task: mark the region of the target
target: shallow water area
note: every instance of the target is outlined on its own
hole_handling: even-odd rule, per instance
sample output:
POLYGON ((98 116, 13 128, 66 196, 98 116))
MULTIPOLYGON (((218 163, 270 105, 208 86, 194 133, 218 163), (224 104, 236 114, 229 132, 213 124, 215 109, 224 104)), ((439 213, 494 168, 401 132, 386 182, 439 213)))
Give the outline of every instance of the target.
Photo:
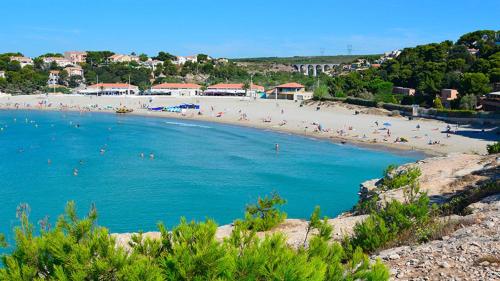
POLYGON ((35 224, 47 214, 53 226, 57 216, 63 212, 66 202, 74 199, 82 216, 94 202, 99 214, 98 223, 109 228, 111 232, 154 231, 159 220, 170 227, 176 224, 181 216, 198 220, 213 218, 220 224, 226 224, 243 215, 245 205, 255 201, 258 196, 276 191, 288 201, 284 209, 290 218, 307 218, 317 204, 325 215, 335 216, 356 204, 359 182, 379 176, 388 164, 401 164, 421 159, 423 155, 412 152, 396 153, 346 145, 335 144, 325 140, 316 140, 298 136, 229 125, 172 119, 96 113, 26 111, 0 111, 0 170, 0 232, 12 236, 11 228, 17 225, 16 208, 20 203, 28 203, 31 210, 30 219, 35 224), (274 148, 279 143, 279 152, 274 148))

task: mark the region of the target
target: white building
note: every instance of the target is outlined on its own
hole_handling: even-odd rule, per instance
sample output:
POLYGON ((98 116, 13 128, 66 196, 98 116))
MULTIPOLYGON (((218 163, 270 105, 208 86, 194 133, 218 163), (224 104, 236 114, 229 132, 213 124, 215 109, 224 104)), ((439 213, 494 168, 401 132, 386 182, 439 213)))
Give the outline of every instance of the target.
POLYGON ((201 95, 201 86, 196 84, 186 83, 164 83, 162 84, 156 85, 151 88, 148 94, 153 95, 179 96, 194 96, 201 95))
POLYGON ((69 65, 73 65, 73 62, 63 57, 44 57, 43 60, 44 63, 48 65, 52 64, 54 62, 60 67, 65 67, 69 65))
POLYGON ((59 77, 60 71, 56 70, 51 70, 49 73, 49 78, 47 84, 50 85, 54 85, 58 84, 58 83, 60 76, 59 77))
POLYGON ((176 60, 173 60, 172 63, 176 65, 183 65, 185 64, 187 60, 186 57, 180 56, 176 56, 176 60))
POLYGON ((18 61, 20 63, 21 67, 25 67, 27 65, 33 65, 33 61, 32 59, 28 57, 18 56, 13 56, 9 58, 11 59, 9 60, 14 61, 18 61))
POLYGON ((80 94, 91 95, 139 95, 139 90, 137 86, 132 85, 125 83, 97 83, 99 84, 90 85, 85 89, 79 91, 80 94))
POLYGON ((209 96, 254 96, 258 93, 264 93, 264 87, 257 85, 253 84, 249 89, 244 89, 244 85, 242 82, 237 84, 217 84, 209 86, 204 92, 204 95, 209 96))

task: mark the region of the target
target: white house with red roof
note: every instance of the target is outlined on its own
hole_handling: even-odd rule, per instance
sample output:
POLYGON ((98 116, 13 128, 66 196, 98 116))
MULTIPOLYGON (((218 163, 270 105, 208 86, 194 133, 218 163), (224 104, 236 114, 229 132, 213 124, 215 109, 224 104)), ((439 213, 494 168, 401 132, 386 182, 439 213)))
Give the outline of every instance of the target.
POLYGON ((298 83, 292 82, 276 86, 276 87, 268 91, 267 92, 267 99, 276 99, 297 100, 305 100, 312 99, 314 93, 305 91, 305 87, 298 83))
POLYGON ((204 92, 204 96, 251 96, 257 93, 264 93, 264 87, 258 85, 252 84, 249 89, 245 89, 243 83, 229 84, 220 83, 222 84, 217 84, 209 86, 204 92))
POLYGON ((97 83, 99 84, 90 85, 86 89, 78 91, 80 94, 91 95, 112 95, 110 96, 119 95, 139 95, 139 88, 133 85, 125 83, 97 83))
POLYGON ((179 97, 180 96, 196 96, 201 95, 202 91, 201 90, 201 86, 197 84, 189 83, 163 83, 156 85, 152 86, 150 90, 147 94, 152 95, 159 95, 179 97))

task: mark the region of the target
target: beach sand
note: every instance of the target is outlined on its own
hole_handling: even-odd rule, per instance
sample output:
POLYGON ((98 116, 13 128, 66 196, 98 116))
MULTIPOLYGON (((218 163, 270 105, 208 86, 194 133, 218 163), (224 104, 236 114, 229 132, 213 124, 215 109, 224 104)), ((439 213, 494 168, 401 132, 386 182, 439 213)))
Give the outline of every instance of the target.
POLYGON ((392 149, 416 150, 435 155, 440 155, 456 152, 480 154, 486 154, 486 145, 499 138, 495 133, 495 127, 484 127, 450 124, 437 120, 418 118, 413 120, 403 117, 391 117, 386 110, 360 107, 336 103, 320 103, 310 101, 301 106, 299 101, 254 99, 231 97, 170 97, 148 96, 102 96, 58 95, 22 95, 20 96, 0 96, 0 109, 18 108, 23 109, 62 110, 88 110, 106 112, 113 112, 118 108, 123 106, 134 109, 133 114, 217 122, 247 126, 309 136, 313 138, 325 138, 337 142, 345 142, 392 149), (182 103, 194 103, 200 105, 200 110, 188 110, 184 113, 155 112, 149 111, 144 107, 174 106, 182 103), (447 134, 448 125, 453 133, 447 134), (408 142, 397 142, 402 138, 408 142), (355 111, 362 112, 355 115, 355 111))

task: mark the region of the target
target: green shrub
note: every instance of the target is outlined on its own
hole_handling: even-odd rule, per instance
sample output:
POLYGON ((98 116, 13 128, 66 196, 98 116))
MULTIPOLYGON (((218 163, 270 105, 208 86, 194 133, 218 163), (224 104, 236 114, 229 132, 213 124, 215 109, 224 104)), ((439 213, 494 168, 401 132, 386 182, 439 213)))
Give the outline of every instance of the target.
POLYGON ((165 280, 172 281, 221 280, 311 280, 315 281, 328 280, 389 280, 389 270, 378 260, 372 263, 360 247, 351 251, 349 257, 339 243, 330 243, 331 229, 325 219, 321 220, 318 207, 312 215, 312 227, 318 229, 318 233, 312 236, 309 247, 297 250, 287 245, 285 238, 282 234, 267 235, 262 239, 257 238, 254 230, 249 230, 241 220, 236 223, 230 236, 221 242, 215 238, 217 226, 213 221, 198 222, 187 222, 184 218, 170 233, 162 224, 158 225, 162 238, 155 240, 143 238, 142 234, 134 235, 129 244, 131 248, 128 252, 116 246, 115 241, 105 228, 96 225, 97 212, 93 207, 87 217, 82 219, 77 218, 74 203, 70 202, 66 209, 66 214, 60 217, 54 229, 43 228, 37 236, 28 220, 28 208, 20 208, 21 226, 16 228, 15 247, 11 253, 2 256, 3 267, 0 267, 0 280, 165 280))
POLYGON ((465 118, 474 117, 477 113, 477 112, 473 110, 456 110, 442 109, 438 109, 435 114, 436 115, 438 116, 449 117, 465 118))
POLYGON ((488 154, 493 154, 500 153, 500 141, 499 143, 498 141, 493 144, 487 145, 487 148, 488 154))
POLYGON ((259 197, 256 204, 248 205, 246 208, 245 217, 244 221, 249 229, 257 231, 265 231, 270 229, 282 222, 286 219, 286 213, 279 210, 277 207, 283 205, 287 202, 276 193, 272 193, 270 197, 266 196, 263 198, 259 197))
POLYGON ((365 200, 361 200, 356 204, 354 208, 353 208, 357 215, 358 214, 368 214, 378 209, 378 202, 380 199, 377 193, 371 193, 369 199, 365 200))
POLYGON ((383 247, 389 243, 397 239, 399 235, 410 229, 416 229, 427 225, 431 222, 432 214, 429 204, 430 201, 427 195, 420 193, 413 201, 404 203, 394 200, 390 202, 383 208, 372 213, 367 219, 355 225, 353 237, 345 242, 346 248, 353 248, 360 247, 365 251, 371 253, 383 247))
POLYGON ((399 188, 416 183, 421 174, 420 168, 416 167, 412 167, 405 170, 402 170, 396 173, 393 171, 397 168, 393 165, 390 165, 384 172, 384 176, 382 180, 381 187, 384 190, 398 189, 399 188))

